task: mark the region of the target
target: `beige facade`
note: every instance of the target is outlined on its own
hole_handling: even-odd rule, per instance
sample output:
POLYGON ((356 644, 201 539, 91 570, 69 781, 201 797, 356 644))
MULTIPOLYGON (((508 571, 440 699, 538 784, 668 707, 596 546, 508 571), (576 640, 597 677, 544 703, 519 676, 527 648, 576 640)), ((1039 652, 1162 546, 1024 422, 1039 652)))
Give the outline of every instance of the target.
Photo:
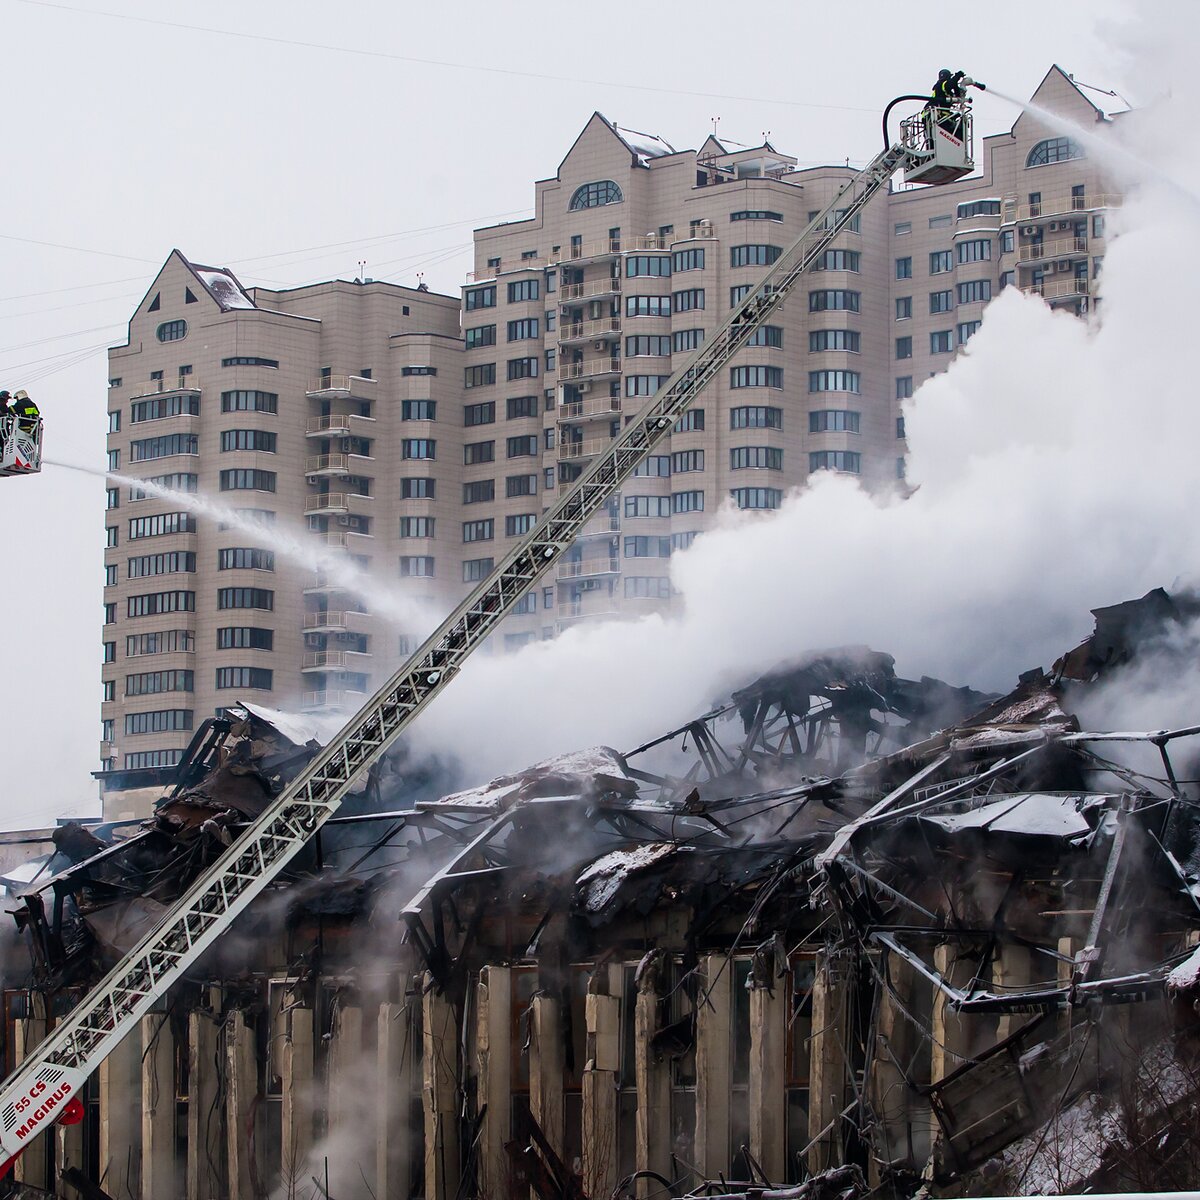
MULTIPOLYGON (((552 178, 536 182, 533 218, 476 231, 474 269, 459 299, 387 284, 331 282, 283 292, 242 292, 233 277, 171 256, 132 319, 128 344, 110 351, 110 450, 115 468, 176 483, 235 507, 261 511, 368 570, 378 584, 442 610, 497 562, 854 173, 844 166, 804 169, 769 145, 733 153, 713 138, 686 152, 593 115, 552 178)), ((978 174, 950 187, 898 189, 868 208, 765 331, 707 391, 693 413, 507 623, 499 648, 510 650, 585 619, 670 609, 669 558, 714 523, 722 505, 770 509, 816 469, 848 470, 874 490, 895 487, 903 474, 902 399, 952 360, 1003 286, 1019 286, 1082 314, 1089 309, 1104 247, 1105 209, 1115 203, 1096 165, 1056 132, 1023 115, 1010 132, 981 141, 978 174)), ((131 539, 173 506, 162 499, 134 500, 127 486, 110 493, 106 644, 103 758, 109 773, 108 816, 124 811, 118 794, 174 763, 203 719, 239 697, 277 707, 352 709, 415 644, 419 630, 367 606, 330 573, 251 553, 267 544, 209 522, 131 539)), ((1035 93, 1038 103, 1089 126, 1104 117, 1057 67, 1035 93)))

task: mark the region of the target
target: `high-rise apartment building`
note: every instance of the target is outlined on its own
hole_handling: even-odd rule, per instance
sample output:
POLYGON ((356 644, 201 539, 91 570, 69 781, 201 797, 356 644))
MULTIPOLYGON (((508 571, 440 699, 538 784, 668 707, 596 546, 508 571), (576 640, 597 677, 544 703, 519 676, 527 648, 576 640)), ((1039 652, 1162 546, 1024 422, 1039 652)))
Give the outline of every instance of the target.
MULTIPOLYGON (((128 344, 110 351, 110 466, 212 498, 359 566, 395 595, 444 609, 490 570, 854 174, 847 166, 805 168, 770 145, 732 151, 713 136, 691 151, 619 127, 594 113, 552 177, 536 182, 533 217, 475 232, 475 267, 460 299, 388 284, 332 282, 284 291, 245 290, 228 271, 195 266, 173 252, 132 318, 128 344)), ((773 324, 762 329, 557 567, 508 620, 501 649, 510 650, 586 619, 670 609, 669 559, 713 523, 723 505, 769 510, 817 470, 849 471, 874 490, 898 486, 904 463, 903 401, 969 342, 989 301, 1010 285, 1082 314, 1090 308, 1103 254, 1106 208, 1117 202, 1080 144, 1023 114, 1009 132, 982 140, 981 173, 950 186, 896 190, 861 213, 773 324)), ((109 493, 102 721, 108 815, 142 808, 128 789, 161 784, 203 719, 237 697, 275 707, 352 709, 417 644, 422 624, 363 602, 338 570, 296 563, 270 538, 200 520, 162 500, 114 486, 109 493)), ((1036 102, 1086 126, 1104 116, 1057 66, 1037 89, 1036 102)))

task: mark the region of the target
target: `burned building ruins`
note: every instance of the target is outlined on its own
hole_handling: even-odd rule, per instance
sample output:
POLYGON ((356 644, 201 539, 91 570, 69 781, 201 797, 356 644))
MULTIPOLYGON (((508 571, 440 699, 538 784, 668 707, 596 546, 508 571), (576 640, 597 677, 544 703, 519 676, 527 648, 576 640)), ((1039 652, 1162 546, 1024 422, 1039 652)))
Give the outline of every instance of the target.
MULTIPOLYGON (((1197 601, 1159 592, 1097 612, 1094 635, 1003 697, 897 676, 890 656, 861 646, 826 650, 774 669, 686 725, 625 751, 599 747, 565 755, 468 791, 449 792, 436 767, 393 756, 192 974, 107 1060, 89 1088, 85 1121, 47 1135, 25 1152, 7 1186, 22 1195, 148 1197, 602 1198, 764 1194, 781 1198, 992 1194, 1188 1186, 1200 1170, 1200 823, 1197 819, 1196 726, 1142 732, 1097 730, 1084 721, 1105 689, 1157 655, 1183 669, 1197 601)), ((10 1071, 101 972, 314 754, 323 731, 247 703, 202 727, 149 822, 56 831, 54 853, 6 880, 21 942, 6 952, 4 1051, 10 1071)))

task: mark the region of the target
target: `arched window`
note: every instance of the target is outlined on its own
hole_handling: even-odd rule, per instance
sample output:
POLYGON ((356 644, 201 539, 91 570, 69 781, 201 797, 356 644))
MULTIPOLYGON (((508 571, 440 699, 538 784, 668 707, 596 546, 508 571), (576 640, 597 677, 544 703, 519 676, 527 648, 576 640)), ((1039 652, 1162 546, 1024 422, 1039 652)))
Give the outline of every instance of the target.
POLYGON ((1026 167, 1032 167, 1071 160, 1084 157, 1082 147, 1067 137, 1055 137, 1038 142, 1032 149, 1027 158, 1026 167))
POLYGON ((587 183, 576 189, 570 201, 569 210, 574 211, 623 202, 623 195, 617 184, 610 180, 601 180, 587 183))
POLYGON ((157 339, 161 342, 179 340, 185 337, 187 332, 187 323, 181 319, 165 322, 159 325, 156 331, 157 339))

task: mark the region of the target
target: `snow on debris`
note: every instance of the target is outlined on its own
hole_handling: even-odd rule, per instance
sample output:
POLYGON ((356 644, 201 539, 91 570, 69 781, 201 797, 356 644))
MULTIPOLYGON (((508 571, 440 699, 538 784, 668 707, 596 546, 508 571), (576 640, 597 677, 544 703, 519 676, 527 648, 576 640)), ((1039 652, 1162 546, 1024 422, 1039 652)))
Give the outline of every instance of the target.
POLYGON ((663 139, 657 136, 627 129, 614 124, 614 128, 619 135, 639 157, 642 165, 646 165, 646 159, 661 157, 676 153, 675 149, 663 139))
POLYGON ((628 876, 636 871, 648 868, 681 848, 673 842, 660 843, 648 843, 625 850, 613 851, 598 858, 579 875, 576 881, 577 885, 584 889, 584 904, 590 912, 600 912, 613 899, 628 876))
POLYGON ((1200 947, 1189 958, 1175 967, 1167 977, 1167 986, 1169 991, 1176 992, 1189 990, 1195 988, 1200 981, 1200 947))
POLYGON ((956 833, 969 828, 990 832, 1075 839, 1090 834, 1091 828, 1078 809, 1079 797, 1041 794, 1031 794, 1004 798, 961 813, 926 815, 923 819, 939 826, 949 833, 956 833))
POLYGON ((252 309, 256 307, 253 301, 245 292, 232 273, 218 269, 198 267, 193 266, 193 270, 210 294, 218 303, 225 312, 234 309, 252 309))
POLYGON ((300 748, 314 741, 323 746, 335 736, 344 723, 341 717, 322 717, 314 715, 290 713, 242 701, 232 708, 243 710, 269 725, 280 735, 300 748))

